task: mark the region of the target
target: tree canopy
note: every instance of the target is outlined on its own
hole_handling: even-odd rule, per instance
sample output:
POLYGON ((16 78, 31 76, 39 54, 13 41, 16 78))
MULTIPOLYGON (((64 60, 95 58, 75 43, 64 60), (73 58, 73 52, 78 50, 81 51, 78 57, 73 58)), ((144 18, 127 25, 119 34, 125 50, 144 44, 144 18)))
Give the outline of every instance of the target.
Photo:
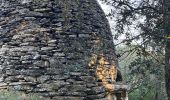
MULTIPOLYGON (((134 80, 132 79, 137 77, 139 82, 134 82, 136 83, 140 86, 144 85, 149 91, 149 86, 151 83, 152 79, 150 79, 152 75, 156 76, 156 80, 160 80, 161 76, 162 78, 161 80, 163 83, 164 79, 162 76, 164 76, 164 71, 162 66, 164 66, 165 70, 165 77, 166 89, 168 97, 168 100, 170 100, 170 92, 169 85, 170 77, 169 79, 170 73, 170 66, 169 62, 170 50, 169 34, 170 30, 170 23, 169 17, 170 9, 170 2, 165 0, 100 0, 102 1, 108 5, 112 6, 112 8, 110 12, 107 16, 111 18, 115 21, 114 34, 114 39, 118 39, 122 34, 126 36, 125 37, 123 41, 116 45, 117 46, 121 44, 125 44, 130 48, 129 50, 125 50, 121 52, 121 56, 128 55, 135 53, 135 59, 129 64, 128 71, 132 76, 128 79, 131 83, 132 84, 135 79, 134 80), (148 80, 148 76, 149 74, 150 78, 148 80), (140 78, 141 75, 144 79, 140 78), (148 85, 146 85, 148 81, 148 85)), ((159 98, 157 93, 155 93, 155 98, 151 98, 155 100, 166 99, 164 98, 159 98)), ((137 87, 135 91, 144 89, 143 88, 137 87)), ((154 83, 155 85, 159 81, 155 81, 154 83)), ((155 86, 158 87, 160 86, 155 86)))

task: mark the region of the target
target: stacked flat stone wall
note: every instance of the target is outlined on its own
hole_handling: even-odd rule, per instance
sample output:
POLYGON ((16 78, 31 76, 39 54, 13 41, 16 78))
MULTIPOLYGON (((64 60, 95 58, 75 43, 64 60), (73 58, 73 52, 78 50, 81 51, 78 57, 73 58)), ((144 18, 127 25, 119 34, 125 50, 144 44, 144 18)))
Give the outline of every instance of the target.
POLYGON ((114 46, 109 26, 104 14, 96 0, 0 0, 0 89, 7 89, 12 90, 23 91, 27 93, 36 93, 48 98, 56 100, 87 100, 104 99, 107 93, 106 89, 100 84, 100 80, 97 79, 95 75, 95 68, 89 68, 89 63, 91 59, 94 55, 103 55, 107 60, 109 64, 113 64, 116 60, 114 46))

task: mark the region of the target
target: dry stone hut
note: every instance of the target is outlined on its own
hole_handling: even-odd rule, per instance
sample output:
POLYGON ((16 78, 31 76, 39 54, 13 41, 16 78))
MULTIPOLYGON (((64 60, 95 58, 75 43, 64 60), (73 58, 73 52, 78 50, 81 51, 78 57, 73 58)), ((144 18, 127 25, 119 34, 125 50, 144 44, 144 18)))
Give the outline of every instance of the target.
POLYGON ((117 76, 117 62, 112 37, 108 23, 102 10, 96 0, 0 0, 0 89, 5 89, 19 91, 23 91, 27 93, 36 93, 46 98, 49 98, 55 100, 104 100, 107 98, 115 99, 117 95, 117 100, 126 100, 124 99, 126 92, 122 87, 114 85, 116 80, 121 80, 121 78, 117 76), (119 92, 114 91, 119 90, 119 92))

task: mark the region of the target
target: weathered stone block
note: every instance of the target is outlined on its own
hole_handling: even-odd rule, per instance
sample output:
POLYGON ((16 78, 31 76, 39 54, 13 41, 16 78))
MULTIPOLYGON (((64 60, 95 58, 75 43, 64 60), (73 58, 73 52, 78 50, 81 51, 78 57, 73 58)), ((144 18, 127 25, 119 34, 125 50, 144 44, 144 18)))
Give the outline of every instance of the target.
POLYGON ((35 66, 42 67, 50 67, 50 62, 49 61, 39 60, 41 61, 36 61, 33 63, 35 66))
POLYGON ((79 77, 84 81, 87 82, 92 83, 90 82, 95 82, 95 77, 91 76, 83 76, 79 77))
POLYGON ((47 81, 51 79, 52 78, 48 75, 43 75, 39 77, 37 77, 37 82, 41 83, 45 83, 47 81))
POLYGON ((87 87, 86 89, 86 85, 77 85, 71 84, 73 85, 68 85, 64 87, 67 88, 68 91, 77 92, 82 92, 86 91, 87 87))
POLYGON ((51 75, 51 78, 54 80, 65 80, 70 79, 70 75, 64 75, 61 74, 57 75, 51 75))

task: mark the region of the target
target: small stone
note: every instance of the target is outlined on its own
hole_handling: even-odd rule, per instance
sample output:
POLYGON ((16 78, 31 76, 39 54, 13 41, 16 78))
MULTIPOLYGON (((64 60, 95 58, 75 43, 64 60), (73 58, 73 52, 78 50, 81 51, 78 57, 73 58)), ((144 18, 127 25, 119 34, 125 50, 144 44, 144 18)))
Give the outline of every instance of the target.
POLYGON ((68 91, 77 92, 85 92, 87 88, 86 89, 86 85, 68 85, 64 87, 68 89, 68 91))
POLYGON ((83 76, 79 77, 84 81, 87 82, 92 83, 90 82, 95 82, 95 78, 91 76, 83 76))
POLYGON ((3 82, 4 81, 4 77, 1 76, 0 78, 0 82, 3 82))
POLYGON ((69 79, 70 76, 68 75, 54 75, 50 77, 54 80, 64 80, 69 79))
POLYGON ((87 94, 83 92, 69 92, 69 91, 65 94, 68 96, 76 96, 81 97, 85 97, 87 94))
POLYGON ((42 92, 40 93, 44 92, 51 91, 51 89, 45 88, 36 88, 35 87, 34 92, 42 92))
POLYGON ((51 10, 50 8, 42 8, 40 9, 34 9, 34 11, 39 12, 47 12, 51 10))
POLYGON ((55 56, 64 57, 65 55, 66 54, 59 52, 57 52, 53 54, 55 56))
POLYGON ((3 81, 8 82, 15 82, 19 80, 20 79, 18 79, 14 76, 10 76, 4 79, 6 80, 3 81))
POLYGON ((27 46, 31 43, 21 43, 20 46, 27 46))
POLYGON ((55 48, 53 47, 42 47, 41 50, 45 51, 49 51, 55 48))
POLYGON ((18 71, 14 69, 9 69, 11 70, 6 70, 6 74, 9 75, 16 76, 14 75, 19 75, 19 71, 18 71))
POLYGON ((58 41, 56 40, 52 40, 48 41, 48 43, 56 43, 58 41))
POLYGON ((16 85, 12 86, 14 85, 10 86, 9 87, 8 89, 10 90, 17 91, 32 91, 33 89, 33 87, 29 85, 25 84, 18 84, 20 85, 16 85))
POLYGON ((25 60, 32 60, 34 58, 30 55, 24 55, 26 56, 21 56, 20 60, 22 61, 25 60))
POLYGON ((44 75, 37 78, 37 80, 38 82, 43 83, 49 80, 50 80, 50 76, 48 75, 44 75))
POLYGON ((42 67, 49 67, 50 65, 49 61, 39 60, 41 61, 37 61, 33 63, 35 66, 42 67))
POLYGON ((68 36, 71 38, 76 38, 78 36, 76 35, 72 35, 74 34, 68 36))
POLYGON ((30 82, 13 82, 8 84, 10 85, 8 86, 12 86, 23 85, 34 85, 36 83, 30 82))
POLYGON ((35 42, 37 40, 34 38, 27 38, 22 41, 24 42, 35 42))
POLYGON ((0 83, 0 87, 5 87, 9 84, 6 83, 0 83))
POLYGON ((64 29, 62 27, 58 27, 54 29, 56 32, 60 32, 64 29))
POLYGON ((52 24, 52 26, 59 27, 63 26, 62 25, 62 24, 63 23, 59 22, 55 24, 52 24))
POLYGON ((21 75, 23 75, 35 77, 41 76, 44 72, 44 70, 40 69, 29 69, 25 70, 27 69, 23 69, 19 71, 21 75))
POLYGON ((57 45, 53 43, 48 44, 49 47, 56 47, 57 45))
POLYGON ((93 87, 92 90, 94 90, 96 94, 100 94, 106 92, 104 87, 93 87))
POLYGON ((34 77, 29 76, 25 76, 24 79, 25 81, 30 82, 37 82, 36 78, 34 77))
POLYGON ((20 39, 21 37, 21 35, 15 35, 11 38, 15 40, 16 39, 20 39))
POLYGON ((70 75, 76 76, 80 76, 83 75, 79 72, 71 72, 70 75))
POLYGON ((32 2, 32 0, 22 0, 22 4, 26 4, 32 2))
POLYGON ((106 97, 106 93, 100 93, 102 94, 92 95, 88 95, 86 98, 86 100, 93 100, 100 99, 106 97))
POLYGON ((89 38, 91 36, 88 34, 80 34, 78 35, 80 38, 84 37, 85 38, 89 38))
POLYGON ((52 90, 58 90, 59 88, 70 84, 70 83, 62 81, 55 81, 55 82, 47 84, 46 83, 37 85, 37 87, 42 88, 46 88, 52 90))
POLYGON ((36 53, 33 58, 35 60, 37 60, 41 58, 41 55, 37 53, 36 53))
POLYGON ((32 64, 32 61, 21 61, 21 63, 25 65, 29 65, 32 64))

